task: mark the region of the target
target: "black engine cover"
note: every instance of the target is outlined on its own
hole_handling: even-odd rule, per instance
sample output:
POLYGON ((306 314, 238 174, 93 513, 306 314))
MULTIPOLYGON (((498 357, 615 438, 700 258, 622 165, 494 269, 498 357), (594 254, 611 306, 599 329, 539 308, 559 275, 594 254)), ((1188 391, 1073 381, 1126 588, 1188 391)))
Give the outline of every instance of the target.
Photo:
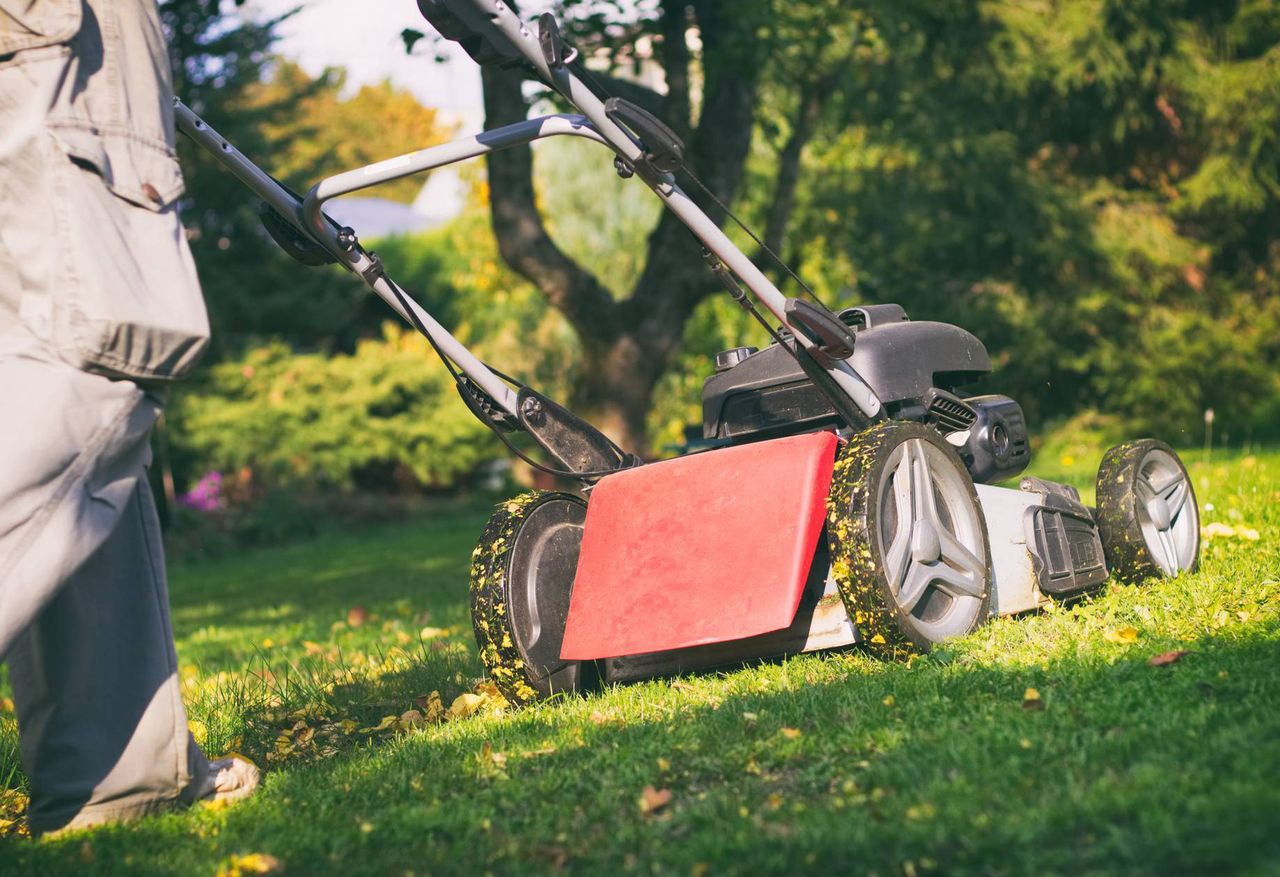
MULTIPOLYGON (((980 341, 967 331, 952 325, 927 321, 911 322, 896 304, 844 310, 839 317, 855 330, 853 354, 846 360, 884 403, 917 402, 933 387, 951 390, 992 370, 989 356, 980 341)), ((708 378, 703 387, 703 434, 706 439, 762 438, 841 424, 841 418, 784 346, 775 344, 739 359, 736 364, 708 378)))

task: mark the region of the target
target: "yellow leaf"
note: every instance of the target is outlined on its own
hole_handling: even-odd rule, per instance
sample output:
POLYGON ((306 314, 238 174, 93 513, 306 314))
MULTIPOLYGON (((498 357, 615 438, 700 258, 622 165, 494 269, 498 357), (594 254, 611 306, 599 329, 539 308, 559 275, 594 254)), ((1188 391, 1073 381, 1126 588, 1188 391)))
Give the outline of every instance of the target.
POLYGON ((789 727, 784 727, 779 730, 781 734, 785 739, 794 740, 799 738, 802 736, 802 732, 798 729, 789 727))
POLYGON ((1131 626, 1126 626, 1107 631, 1104 635, 1105 639, 1113 643, 1126 644, 1133 643, 1137 641, 1139 637, 1139 633, 1137 629, 1131 626))
POLYGON ((244 875, 276 873, 281 870, 282 864, 276 857, 263 853, 251 853, 243 855, 232 855, 221 864, 217 871, 217 877, 240 877, 244 875))
POLYGON ((420 637, 427 640, 448 636, 448 629, 430 626, 421 628, 420 637))
POLYGON ((882 702, 885 706, 890 707, 894 706, 896 702, 896 698, 893 694, 889 694, 883 698, 882 702))
POLYGON ((461 719, 476 713, 484 703, 485 698, 481 695, 465 692, 455 698, 448 711, 448 719, 461 719))
POLYGON ((421 712, 425 721, 436 722, 441 721, 445 713, 439 691, 434 690, 429 694, 414 698, 414 704, 421 712))
POLYGON ((395 726, 398 720, 398 716, 394 715, 389 715, 382 718, 378 725, 360 729, 360 733, 374 733, 388 730, 395 726))

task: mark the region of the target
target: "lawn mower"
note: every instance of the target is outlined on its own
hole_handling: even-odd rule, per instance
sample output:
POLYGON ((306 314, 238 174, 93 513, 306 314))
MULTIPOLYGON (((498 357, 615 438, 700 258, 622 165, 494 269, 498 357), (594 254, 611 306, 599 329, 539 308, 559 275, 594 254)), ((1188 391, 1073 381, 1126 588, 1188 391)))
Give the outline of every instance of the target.
POLYGON ((972 630, 991 617, 1017 614, 1097 588, 1112 575, 1126 582, 1185 573, 1198 563, 1200 528, 1193 486, 1175 451, 1157 439, 1130 441, 1107 450, 1097 476, 1097 507, 1086 507, 1073 487, 1026 476, 1009 488, 1031 460, 1027 426, 1019 403, 1003 395, 964 396, 962 388, 993 370, 980 340, 953 324, 911 320, 899 304, 877 303, 838 309, 783 294, 676 183, 687 173, 681 139, 657 117, 624 99, 600 96, 586 84, 591 77, 549 13, 528 25, 500 0, 417 0, 426 20, 481 64, 522 65, 580 113, 541 116, 328 177, 301 196, 280 185, 177 100, 176 125, 262 199, 265 228, 286 252, 307 265, 337 263, 354 274, 431 342, 469 409, 517 454, 529 459, 508 435, 522 431, 551 462, 531 463, 578 485, 577 492, 534 491, 498 505, 471 557, 471 610, 481 660, 510 702, 525 703, 590 686, 858 644, 883 657, 906 656, 972 630), (710 272, 770 333, 766 348, 739 347, 719 353, 702 393, 703 435, 712 448, 665 461, 643 462, 551 398, 485 365, 391 279, 380 259, 322 210, 327 200, 462 160, 556 136, 583 137, 609 150, 618 173, 647 185, 703 245, 710 272))

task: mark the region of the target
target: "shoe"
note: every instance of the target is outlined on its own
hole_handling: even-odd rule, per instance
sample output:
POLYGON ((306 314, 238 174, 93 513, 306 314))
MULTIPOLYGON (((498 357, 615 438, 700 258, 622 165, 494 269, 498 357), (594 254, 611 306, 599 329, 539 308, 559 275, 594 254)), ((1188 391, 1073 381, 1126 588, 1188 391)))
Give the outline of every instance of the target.
POLYGON ((236 756, 232 756, 209 762, 207 775, 197 792, 194 800, 221 806, 232 803, 247 797, 259 787, 261 778, 258 768, 246 759, 236 756))

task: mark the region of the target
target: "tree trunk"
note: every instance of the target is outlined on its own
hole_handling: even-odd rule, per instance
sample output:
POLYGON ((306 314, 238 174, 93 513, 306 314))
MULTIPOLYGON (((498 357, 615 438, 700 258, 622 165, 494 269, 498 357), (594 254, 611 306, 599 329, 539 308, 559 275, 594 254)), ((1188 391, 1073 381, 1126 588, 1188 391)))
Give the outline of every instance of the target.
MULTIPOLYGON (((487 155, 492 224, 502 257, 515 271, 534 283, 571 324, 581 343, 584 365, 568 404, 629 451, 643 456, 649 451, 645 425, 657 383, 680 355, 684 324, 699 303, 716 287, 701 258, 701 246, 675 215, 665 212, 649 237, 645 267, 630 297, 616 302, 599 281, 560 250, 547 233, 536 205, 530 149, 519 147, 487 155)), ((652 106, 664 101, 674 127, 687 136, 687 165, 722 202, 733 201, 741 182, 751 137, 759 63, 741 55, 754 26, 729 13, 735 7, 726 0, 702 0, 692 5, 703 37, 704 94, 697 127, 689 125, 688 53, 683 39, 690 3, 664 0, 663 54, 670 90, 665 97, 636 95, 652 106)), ((485 67, 483 74, 486 126, 492 128, 525 118, 520 72, 485 67)), ((724 210, 696 186, 688 193, 716 223, 724 222, 724 210)))

